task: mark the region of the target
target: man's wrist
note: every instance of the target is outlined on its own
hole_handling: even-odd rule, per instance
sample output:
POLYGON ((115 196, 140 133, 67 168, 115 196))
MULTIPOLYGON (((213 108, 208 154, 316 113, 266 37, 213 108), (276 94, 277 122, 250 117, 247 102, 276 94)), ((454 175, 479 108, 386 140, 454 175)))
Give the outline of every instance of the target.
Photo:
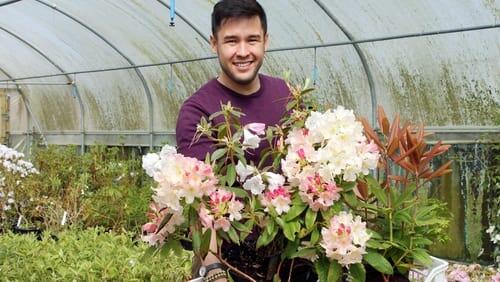
POLYGON ((207 264, 205 264, 200 267, 199 272, 199 276, 202 277, 208 277, 209 275, 211 276, 216 274, 219 272, 225 272, 224 266, 219 262, 215 262, 217 263, 207 264))

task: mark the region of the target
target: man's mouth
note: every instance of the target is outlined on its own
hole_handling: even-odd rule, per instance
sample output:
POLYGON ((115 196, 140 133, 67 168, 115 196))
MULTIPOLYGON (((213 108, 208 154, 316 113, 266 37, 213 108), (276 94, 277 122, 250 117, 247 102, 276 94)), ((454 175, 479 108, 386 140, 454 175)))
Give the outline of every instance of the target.
POLYGON ((252 61, 247 61, 245 62, 237 62, 233 63, 237 68, 241 69, 245 69, 249 67, 252 63, 252 61))

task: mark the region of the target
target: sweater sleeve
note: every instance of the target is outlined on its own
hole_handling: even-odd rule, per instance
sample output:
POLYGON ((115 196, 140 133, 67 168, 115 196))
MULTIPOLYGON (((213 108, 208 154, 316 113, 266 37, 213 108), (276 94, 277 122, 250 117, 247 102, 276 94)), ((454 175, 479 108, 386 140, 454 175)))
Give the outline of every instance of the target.
POLYGON ((202 107, 194 102, 188 100, 182 106, 179 113, 176 128, 176 135, 177 149, 178 153, 183 154, 184 156, 197 158, 199 160, 204 161, 207 153, 211 153, 214 151, 212 142, 206 136, 202 136, 197 142, 194 142, 193 138, 196 132, 196 128, 202 116, 208 119, 208 114, 204 111, 202 107))

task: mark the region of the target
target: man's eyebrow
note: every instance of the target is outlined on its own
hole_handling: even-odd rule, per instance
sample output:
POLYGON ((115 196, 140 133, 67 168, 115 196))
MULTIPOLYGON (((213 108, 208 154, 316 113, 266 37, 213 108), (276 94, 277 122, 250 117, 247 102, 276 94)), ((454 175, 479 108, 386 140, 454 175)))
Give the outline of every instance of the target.
POLYGON ((235 39, 236 39, 239 37, 235 35, 227 35, 223 37, 224 40, 235 39))

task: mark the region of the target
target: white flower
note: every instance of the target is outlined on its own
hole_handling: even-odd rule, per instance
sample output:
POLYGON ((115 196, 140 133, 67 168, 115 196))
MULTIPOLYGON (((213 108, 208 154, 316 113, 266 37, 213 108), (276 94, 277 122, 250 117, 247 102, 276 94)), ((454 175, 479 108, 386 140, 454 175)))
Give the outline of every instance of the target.
POLYGON ((271 190, 275 187, 282 186, 284 185, 285 179, 282 175, 270 172, 265 172, 264 174, 267 178, 267 182, 271 190))
POLYGON ((288 212, 290 208, 291 200, 289 197, 279 196, 270 201, 271 203, 274 207, 278 215, 281 215, 282 213, 286 213, 288 212))
POLYGON ((242 202, 234 200, 228 202, 228 206, 229 220, 232 221, 236 220, 237 221, 241 220, 242 216, 240 212, 244 207, 244 205, 242 202))
POLYGON ((245 181, 247 177, 255 172, 256 170, 255 168, 249 165, 245 165, 243 162, 239 161, 235 167, 236 172, 241 182, 245 181))
POLYGON ((493 233, 494 229, 495 231, 495 227, 496 226, 492 225, 486 230, 486 233, 490 233, 489 234, 493 233))
POLYGON ((145 170, 148 175, 152 177, 153 177, 155 171, 155 167, 157 163, 160 159, 160 157, 158 154, 154 153, 148 153, 142 157, 142 166, 145 170))
POLYGON ((176 148, 172 146, 167 144, 162 149, 160 153, 160 157, 163 158, 165 158, 169 156, 173 155, 177 153, 176 148))
POLYGON ((243 188, 247 190, 251 191, 251 193, 255 195, 259 195, 262 194, 263 190, 265 189, 265 185, 263 183, 261 175, 256 175, 247 180, 243 185, 243 188))
POLYGON ((256 134, 254 134, 247 129, 244 129, 244 139, 243 144, 242 144, 245 149, 247 148, 254 149, 258 148, 260 143, 260 137, 256 134))
POLYGON ((491 238, 491 240, 493 243, 494 244, 498 244, 496 243, 500 242, 500 234, 496 234, 495 236, 491 238))

